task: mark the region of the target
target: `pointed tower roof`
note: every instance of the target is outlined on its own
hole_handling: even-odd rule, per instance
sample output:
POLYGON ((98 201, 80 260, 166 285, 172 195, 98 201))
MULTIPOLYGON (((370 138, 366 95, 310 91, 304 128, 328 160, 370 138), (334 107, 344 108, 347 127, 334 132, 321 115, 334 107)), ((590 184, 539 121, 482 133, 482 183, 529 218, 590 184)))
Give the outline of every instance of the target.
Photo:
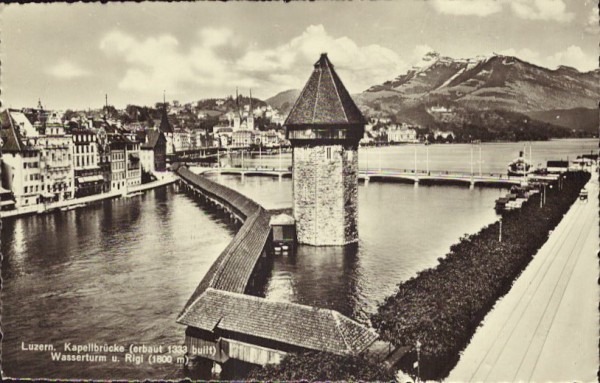
POLYGON ((314 70, 305 86, 290 112, 284 125, 363 125, 367 122, 356 105, 335 71, 333 65, 329 60, 325 52, 314 65, 314 70))
POLYGON ((166 110, 166 103, 164 103, 163 106, 163 111, 159 128, 159 131, 165 133, 173 133, 173 128, 171 124, 168 119, 167 111, 166 110))

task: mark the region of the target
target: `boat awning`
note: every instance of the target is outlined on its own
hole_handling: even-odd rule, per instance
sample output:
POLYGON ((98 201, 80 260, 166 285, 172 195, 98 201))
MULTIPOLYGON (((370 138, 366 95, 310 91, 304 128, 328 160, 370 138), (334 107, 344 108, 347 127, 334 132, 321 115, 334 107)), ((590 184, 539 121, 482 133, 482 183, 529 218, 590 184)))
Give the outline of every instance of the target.
POLYGON ((10 200, 6 200, 4 201, 0 201, 0 206, 5 206, 14 205, 15 203, 15 201, 10 200))
POLYGON ((11 191, 3 188, 1 186, 0 189, 0 194, 7 194, 11 193, 11 191))

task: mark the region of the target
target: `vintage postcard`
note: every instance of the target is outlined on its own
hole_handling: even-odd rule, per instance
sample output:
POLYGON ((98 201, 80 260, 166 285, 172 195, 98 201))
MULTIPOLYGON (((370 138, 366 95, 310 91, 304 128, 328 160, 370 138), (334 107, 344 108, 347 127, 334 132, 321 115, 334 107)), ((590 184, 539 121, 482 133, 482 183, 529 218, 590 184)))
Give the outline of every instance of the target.
POLYGON ((405 0, 364 2, 164 2, 4 4, 0 9, 1 45, 0 170, 2 379, 169 381, 193 380, 300 381, 592 382, 598 380, 599 286, 598 148, 600 84, 598 3, 590 0, 405 0))

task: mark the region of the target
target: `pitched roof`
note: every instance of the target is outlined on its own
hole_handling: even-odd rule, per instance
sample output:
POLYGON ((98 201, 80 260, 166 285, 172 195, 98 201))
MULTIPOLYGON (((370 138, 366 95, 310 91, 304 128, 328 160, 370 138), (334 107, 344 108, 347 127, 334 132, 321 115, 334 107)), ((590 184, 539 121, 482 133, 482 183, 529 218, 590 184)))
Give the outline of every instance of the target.
POLYGON ((164 133, 161 132, 156 130, 150 130, 146 131, 146 138, 145 142, 142 143, 141 148, 144 149, 154 149, 158 143, 161 136, 162 136, 164 140, 164 133))
POLYGON ((336 311, 292 303, 272 301, 262 298, 209 288, 177 319, 178 323, 209 331, 220 330, 229 331, 293 345, 308 349, 329 352, 337 354, 358 354, 368 347, 379 337, 374 331, 348 318, 336 311))
POLYGON ((255 202, 238 192, 194 173, 183 166, 177 170, 178 175, 203 189, 205 193, 216 197, 234 207, 246 220, 235 236, 211 266, 186 304, 184 311, 209 287, 239 293, 244 293, 256 264, 261 254, 270 233, 269 219, 271 214, 255 202))
POLYGON ((0 125, 1 123, 0 137, 2 138, 3 142, 2 150, 5 152, 20 152, 28 150, 35 150, 35 148, 28 146, 25 142, 18 129, 15 128, 13 118, 8 110, 4 110, 0 115, 0 125))
POLYGON ((163 132, 164 133, 173 133, 173 128, 168 118, 167 112, 165 107, 161 116, 161 121, 159 127, 159 131, 163 132))
POLYGON ((284 124, 285 125, 292 125, 333 124, 337 125, 344 124, 365 124, 366 120, 356 105, 335 71, 333 65, 329 60, 326 53, 323 53, 314 65, 314 70, 305 86, 290 112, 284 124))

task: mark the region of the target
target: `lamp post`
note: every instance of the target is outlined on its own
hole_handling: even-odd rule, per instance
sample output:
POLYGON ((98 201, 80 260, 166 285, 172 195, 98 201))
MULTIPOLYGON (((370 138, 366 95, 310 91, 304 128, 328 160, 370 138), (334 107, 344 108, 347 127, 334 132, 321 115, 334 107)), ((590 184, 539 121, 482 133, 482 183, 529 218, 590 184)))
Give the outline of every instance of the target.
POLYGON ((283 169, 282 168, 282 153, 281 144, 279 147, 279 170, 283 169))
POLYGON ((502 242, 502 217, 500 217, 499 222, 499 242, 502 242))
POLYGON ((417 355, 417 381, 421 380, 420 379, 420 353, 421 343, 418 339, 416 343, 417 355))
POLYGON ((473 145, 471 142, 470 149, 470 161, 471 179, 473 176, 473 145))
POLYGON ((414 148, 414 169, 415 177, 417 174, 417 147, 415 143, 414 148))
POLYGON ((479 143, 479 177, 482 177, 482 152, 481 143, 479 143))
POLYGON ((428 176, 429 174, 429 154, 428 145, 426 145, 426 169, 428 176))

